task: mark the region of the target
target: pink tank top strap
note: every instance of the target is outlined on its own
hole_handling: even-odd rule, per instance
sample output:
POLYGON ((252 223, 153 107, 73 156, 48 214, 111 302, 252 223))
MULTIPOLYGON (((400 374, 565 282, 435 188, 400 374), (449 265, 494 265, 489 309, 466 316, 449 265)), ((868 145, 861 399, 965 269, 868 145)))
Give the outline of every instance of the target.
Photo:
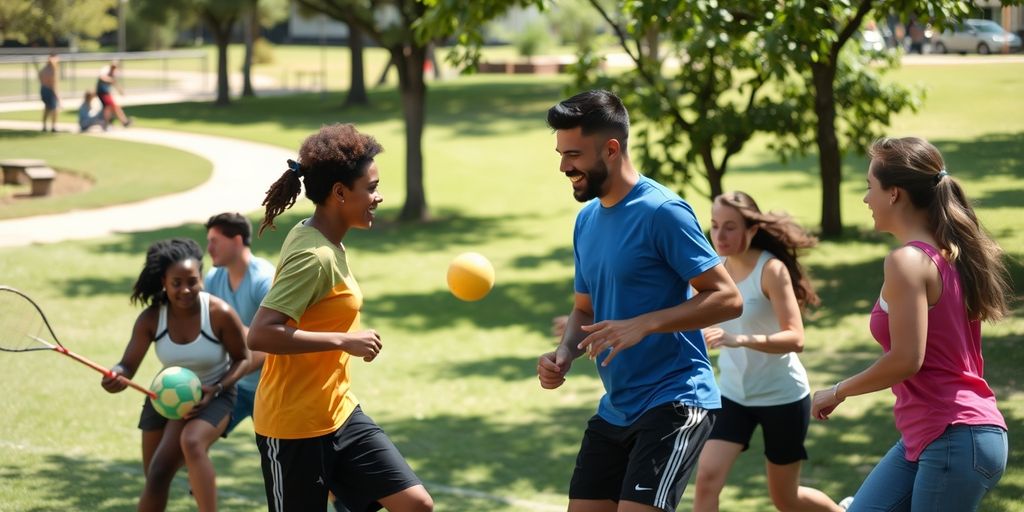
POLYGON ((927 254, 933 261, 940 272, 940 275, 944 276, 947 270, 951 269, 949 262, 945 260, 937 249, 929 244, 921 241, 912 241, 905 244, 918 248, 927 254))

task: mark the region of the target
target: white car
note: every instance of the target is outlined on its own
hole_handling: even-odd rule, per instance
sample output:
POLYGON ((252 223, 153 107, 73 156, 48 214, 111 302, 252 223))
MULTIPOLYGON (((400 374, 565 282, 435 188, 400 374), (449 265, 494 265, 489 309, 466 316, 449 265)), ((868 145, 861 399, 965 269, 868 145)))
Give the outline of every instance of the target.
POLYGON ((944 31, 932 40, 934 52, 941 54, 951 52, 965 53, 974 52, 981 54, 1000 53, 1008 46, 1010 52, 1017 52, 1021 50, 1022 43, 1020 37, 1013 33, 1006 31, 998 24, 990 20, 976 19, 968 19, 944 31))

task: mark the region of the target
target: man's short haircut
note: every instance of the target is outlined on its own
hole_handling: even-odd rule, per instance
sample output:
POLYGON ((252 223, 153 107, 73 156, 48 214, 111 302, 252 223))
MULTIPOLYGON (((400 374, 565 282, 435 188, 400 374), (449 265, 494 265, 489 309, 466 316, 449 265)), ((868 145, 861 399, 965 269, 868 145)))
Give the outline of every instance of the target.
POLYGON ((555 105, 548 110, 547 117, 547 123, 553 130, 565 130, 580 127, 583 135, 590 135, 596 133, 606 134, 618 140, 623 151, 626 149, 629 129, 629 115, 620 98, 606 90, 592 90, 580 93, 555 105))
POLYGON ((210 217, 205 226, 207 230, 214 227, 218 228, 223 235, 229 238, 237 236, 242 236, 243 244, 248 247, 251 243, 252 226, 249 220, 239 213, 227 212, 210 217))

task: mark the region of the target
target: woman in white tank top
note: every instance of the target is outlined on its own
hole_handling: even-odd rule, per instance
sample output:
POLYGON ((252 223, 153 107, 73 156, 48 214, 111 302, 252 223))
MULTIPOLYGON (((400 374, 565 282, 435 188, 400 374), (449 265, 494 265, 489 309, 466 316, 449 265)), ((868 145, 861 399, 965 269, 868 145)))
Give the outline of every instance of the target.
POLYGON ((816 305, 819 301, 797 259, 797 249, 814 246, 817 242, 787 215, 761 212, 752 198, 743 192, 731 192, 715 198, 712 210, 712 241, 745 300, 741 317, 703 330, 707 347, 720 349, 718 361, 723 407, 718 413, 713 430, 700 455, 694 504, 694 511, 717 511, 721 492, 732 464, 748 446, 755 427, 760 426, 763 432, 769 493, 775 506, 781 510, 841 511, 841 507, 819 490, 799 485, 800 465, 807 457, 804 442, 809 422, 810 400, 806 373, 797 355, 803 348, 802 308, 807 304, 816 305))
MULTIPOLYGON (((165 510, 172 478, 182 465, 187 466, 190 486, 200 512, 216 511, 216 490, 214 469, 208 454, 209 448, 223 433, 228 423, 236 394, 234 383, 246 373, 248 358, 240 319, 225 302, 202 291, 202 252, 197 243, 189 239, 178 238, 155 242, 147 251, 145 264, 133 288, 132 301, 148 307, 137 318, 131 337, 120 362, 111 370, 132 379, 152 344, 163 366, 182 366, 195 372, 202 381, 203 399, 181 420, 168 420, 157 414, 147 398, 138 425, 142 432, 142 458, 146 484, 139 499, 138 510, 165 510)), ((121 392, 126 386, 115 378, 104 378, 101 385, 110 393, 121 392)))

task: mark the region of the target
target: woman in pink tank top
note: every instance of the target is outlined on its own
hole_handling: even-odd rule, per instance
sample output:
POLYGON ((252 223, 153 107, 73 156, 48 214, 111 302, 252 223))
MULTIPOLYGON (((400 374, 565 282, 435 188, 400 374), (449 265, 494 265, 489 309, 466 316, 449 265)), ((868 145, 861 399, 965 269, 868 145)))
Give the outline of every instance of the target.
POLYGON ((919 138, 882 139, 872 145, 864 201, 871 211, 877 231, 890 233, 902 244, 885 258, 883 287, 870 317, 870 331, 885 353, 869 368, 813 395, 812 416, 824 421, 846 398, 890 388, 896 396, 894 418, 902 437, 874 468, 856 494, 849 510, 976 511, 983 497, 1000 479, 1006 467, 1008 451, 1005 421, 996 406, 995 395, 984 379, 979 323, 998 320, 1007 315, 1010 286, 1001 250, 982 228, 960 185, 949 175, 938 149, 919 138))

